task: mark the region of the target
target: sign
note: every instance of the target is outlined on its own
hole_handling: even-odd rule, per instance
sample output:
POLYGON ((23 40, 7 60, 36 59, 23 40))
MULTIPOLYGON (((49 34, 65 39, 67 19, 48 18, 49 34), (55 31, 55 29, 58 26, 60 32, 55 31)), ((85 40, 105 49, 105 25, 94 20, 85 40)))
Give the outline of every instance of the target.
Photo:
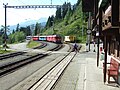
POLYGON ((91 34, 91 30, 87 30, 87 34, 91 34))

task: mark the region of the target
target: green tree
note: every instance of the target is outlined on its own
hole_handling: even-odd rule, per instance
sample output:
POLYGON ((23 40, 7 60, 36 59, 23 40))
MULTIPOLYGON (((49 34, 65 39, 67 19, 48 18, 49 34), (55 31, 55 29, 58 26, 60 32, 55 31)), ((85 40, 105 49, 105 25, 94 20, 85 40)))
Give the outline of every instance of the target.
POLYGON ((55 19, 53 15, 50 17, 50 15, 46 24, 46 28, 53 26, 54 19, 55 19))
POLYGON ((68 8, 67 3, 66 5, 66 1, 62 6, 62 17, 64 18, 67 12, 68 8))
POLYGON ((15 32, 14 34, 10 34, 9 37, 8 43, 11 43, 9 44, 14 43, 15 43, 15 32))
POLYGON ((19 31, 25 32, 23 33, 27 36, 31 35, 32 32, 31 31, 30 26, 26 26, 28 27, 20 27, 19 31))
POLYGON ((62 19, 62 16, 61 7, 58 7, 56 11, 56 14, 55 19, 57 20, 62 19))
POLYGON ((0 31, 0 45, 3 44, 3 37, 2 37, 4 33, 3 27, 0 31))
MULTIPOLYGON (((56 33, 55 30, 57 31, 57 34, 61 34, 63 36, 67 35, 71 35, 76 36, 77 41, 82 42, 86 40, 86 34, 87 22, 85 22, 85 18, 83 18, 87 16, 85 15, 84 17, 83 13, 84 14, 82 11, 82 5, 81 0, 78 0, 77 4, 75 4, 71 9, 71 5, 70 3, 66 3, 66 2, 62 5, 61 14, 62 19, 59 20, 60 8, 57 8, 56 14, 54 20, 53 19, 54 23, 54 33, 56 33)), ((43 31, 45 31, 44 34, 51 34, 51 28, 52 24, 51 23, 52 19, 53 18, 49 17, 46 25, 47 26, 46 30, 43 31)))
POLYGON ((11 34, 10 33, 8 42, 11 43, 19 42, 24 41, 25 37, 25 36, 24 32, 20 31, 16 32, 13 34, 11 34))
POLYGON ((20 30, 18 31, 23 32, 27 35, 27 28, 25 27, 20 27, 20 30))
POLYGON ((45 27, 47 28, 50 27, 51 22, 51 18, 50 15, 48 19, 45 27))
POLYGON ((25 38, 25 34, 22 32, 16 32, 15 38, 15 42, 20 42, 24 40, 25 38))
POLYGON ((26 28, 27 32, 26 30, 26 36, 30 36, 32 33, 31 28, 30 30, 30 26, 27 26, 26 28))
POLYGON ((34 36, 35 35, 41 34, 40 33, 41 27, 39 23, 37 21, 35 28, 34 36))
POLYGON ((80 4, 81 0, 78 0, 76 5, 78 6, 80 4))
POLYGON ((72 15, 71 4, 70 3, 66 4, 68 5, 68 9, 66 14, 65 17, 65 25, 68 25, 68 22, 72 15))
POLYGON ((15 30, 13 28, 12 34, 16 33, 15 32, 15 30))
POLYGON ((19 31, 19 24, 18 22, 16 29, 16 31, 19 31))

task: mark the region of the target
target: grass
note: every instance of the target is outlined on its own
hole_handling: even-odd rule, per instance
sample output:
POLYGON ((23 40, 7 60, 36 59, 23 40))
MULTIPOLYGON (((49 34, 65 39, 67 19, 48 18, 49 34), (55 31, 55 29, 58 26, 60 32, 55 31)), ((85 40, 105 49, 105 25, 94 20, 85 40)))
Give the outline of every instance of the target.
POLYGON ((28 48, 32 48, 36 47, 40 45, 40 42, 32 41, 30 41, 27 45, 28 48))
MULTIPOLYGON (((1 44, 0 46, 0 54, 3 54, 12 52, 14 51, 8 50, 5 51, 5 49, 1 44)), ((8 46, 6 49, 9 48, 8 46)))
POLYGON ((5 50, 7 51, 3 50, 0 50, 0 54, 3 54, 13 52, 10 50, 5 50))

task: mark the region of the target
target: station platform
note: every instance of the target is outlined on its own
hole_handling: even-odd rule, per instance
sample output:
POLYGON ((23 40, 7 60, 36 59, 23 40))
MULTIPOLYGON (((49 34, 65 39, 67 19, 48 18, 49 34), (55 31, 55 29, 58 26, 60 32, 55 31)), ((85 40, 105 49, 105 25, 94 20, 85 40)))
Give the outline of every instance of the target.
POLYGON ((120 90, 120 86, 116 83, 107 84, 109 83, 105 82, 107 83, 104 83, 103 78, 103 74, 102 61, 99 62, 99 67, 97 67, 97 52, 93 52, 93 47, 95 46, 91 45, 91 50, 88 52, 86 52, 86 46, 83 44, 80 52, 78 53, 77 54, 70 64, 67 68, 60 80, 54 89, 55 90, 120 90))

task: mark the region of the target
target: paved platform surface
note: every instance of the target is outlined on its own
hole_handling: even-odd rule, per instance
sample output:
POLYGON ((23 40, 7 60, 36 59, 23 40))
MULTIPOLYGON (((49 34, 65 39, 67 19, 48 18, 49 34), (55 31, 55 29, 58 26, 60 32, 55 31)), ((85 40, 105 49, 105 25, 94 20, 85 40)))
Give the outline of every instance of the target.
POLYGON ((86 52, 86 49, 84 43, 82 49, 79 53, 78 52, 76 56, 72 61, 65 72, 64 73, 62 77, 61 76, 60 80, 54 89, 55 90, 120 90, 120 86, 115 83, 110 84, 106 83, 103 82, 103 74, 102 63, 100 60, 99 67, 97 67, 97 58, 96 60, 97 53, 92 51, 94 50, 94 48, 92 44, 91 46, 91 50, 88 52, 86 52))

